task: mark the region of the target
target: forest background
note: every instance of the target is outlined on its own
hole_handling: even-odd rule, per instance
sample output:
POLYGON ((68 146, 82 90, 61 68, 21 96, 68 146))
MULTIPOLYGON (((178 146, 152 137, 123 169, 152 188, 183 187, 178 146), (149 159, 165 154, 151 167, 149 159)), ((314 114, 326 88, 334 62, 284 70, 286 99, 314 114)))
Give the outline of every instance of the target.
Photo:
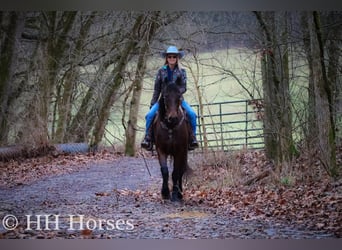
POLYGON ((341 145, 342 102, 341 97, 341 37, 342 17, 341 12, 303 12, 299 11, 239 12, 215 11, 203 12, 129 11, 88 12, 78 11, 33 11, 17 12, 0 12, 0 146, 20 145, 28 149, 43 150, 56 143, 86 142, 93 148, 103 144, 124 145, 126 155, 135 155, 140 140, 144 132, 144 117, 148 109, 156 71, 163 63, 160 53, 170 45, 176 45, 187 53, 181 65, 188 71, 188 90, 185 98, 192 104, 198 104, 202 115, 204 104, 217 101, 247 98, 251 100, 262 99, 262 112, 263 132, 266 155, 279 168, 300 154, 304 153, 317 157, 322 167, 335 179, 340 175, 341 164, 336 158, 336 151, 341 145))

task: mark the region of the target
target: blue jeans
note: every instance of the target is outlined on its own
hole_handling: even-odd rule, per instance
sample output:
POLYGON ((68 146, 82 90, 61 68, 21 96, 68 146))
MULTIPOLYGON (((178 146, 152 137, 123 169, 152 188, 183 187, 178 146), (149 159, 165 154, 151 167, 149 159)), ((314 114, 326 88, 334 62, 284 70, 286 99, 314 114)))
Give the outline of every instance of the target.
MULTIPOLYGON (((183 100, 181 104, 182 106, 185 110, 187 114, 190 121, 190 124, 192 128, 192 130, 195 136, 196 136, 197 117, 196 113, 188 103, 184 100, 183 100)), ((145 117, 146 121, 146 133, 151 125, 156 114, 159 108, 159 104, 157 101, 151 108, 145 117)))

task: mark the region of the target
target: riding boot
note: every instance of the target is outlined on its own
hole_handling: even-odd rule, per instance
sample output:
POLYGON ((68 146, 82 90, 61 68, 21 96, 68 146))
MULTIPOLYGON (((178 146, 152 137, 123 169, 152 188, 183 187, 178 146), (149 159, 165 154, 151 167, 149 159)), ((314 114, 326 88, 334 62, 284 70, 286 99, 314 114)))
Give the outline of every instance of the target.
POLYGON ((152 151, 153 146, 152 141, 152 125, 147 131, 146 135, 145 135, 144 139, 141 143, 141 147, 146 149, 148 151, 152 151))
POLYGON ((190 141, 188 149, 190 150, 194 150, 194 149, 199 147, 199 145, 195 135, 191 129, 190 137, 190 141))

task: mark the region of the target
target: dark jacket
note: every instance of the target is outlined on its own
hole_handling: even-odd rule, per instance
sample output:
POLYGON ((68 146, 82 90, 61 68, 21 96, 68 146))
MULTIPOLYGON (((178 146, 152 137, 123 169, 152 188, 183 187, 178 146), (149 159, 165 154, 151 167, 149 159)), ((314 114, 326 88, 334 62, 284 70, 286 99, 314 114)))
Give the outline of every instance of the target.
POLYGON ((162 90, 165 86, 166 84, 170 83, 174 83, 178 84, 180 91, 182 94, 186 92, 186 84, 187 79, 186 72, 184 69, 179 69, 177 65, 174 69, 173 74, 171 81, 168 80, 168 74, 167 65, 165 65, 159 69, 157 73, 154 85, 154 91, 151 102, 151 106, 155 104, 158 100, 161 94, 162 90), (179 80, 181 81, 177 81, 177 78, 181 79, 179 80))

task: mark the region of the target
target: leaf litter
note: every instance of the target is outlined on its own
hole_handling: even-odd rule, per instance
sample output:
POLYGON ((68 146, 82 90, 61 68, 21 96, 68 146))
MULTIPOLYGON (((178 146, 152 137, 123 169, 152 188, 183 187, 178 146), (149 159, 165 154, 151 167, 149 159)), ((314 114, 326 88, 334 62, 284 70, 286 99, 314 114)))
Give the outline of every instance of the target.
MULTIPOLYGON (((121 200, 132 198, 134 205, 134 211, 143 210, 146 202, 172 207, 160 214, 159 218, 163 220, 182 220, 205 219, 206 223, 210 223, 213 213, 228 218, 239 218, 243 221, 248 222, 256 220, 273 223, 278 226, 284 223, 291 226, 329 234, 339 239, 342 235, 342 181, 331 181, 329 177, 320 172, 319 181, 312 176, 308 176, 299 180, 295 180, 289 185, 282 183, 275 184, 271 176, 250 185, 244 185, 248 179, 264 171, 269 166, 263 152, 250 152, 246 151, 235 155, 233 164, 220 161, 214 166, 205 164, 193 168, 194 175, 186 178, 184 190, 184 202, 179 206, 167 203, 161 199, 159 192, 159 182, 155 184, 155 187, 144 190, 116 189, 109 191, 94 192, 95 197, 106 199, 121 200), (230 173, 233 167, 235 174, 230 173)), ((55 157, 47 156, 38 158, 0 163, 1 174, 0 179, 0 186, 4 188, 12 188, 19 185, 29 185, 42 179, 57 175, 68 174, 89 168, 92 163, 98 165, 120 159, 121 155, 105 151, 96 154, 62 155, 55 157)), ((44 237, 59 238, 82 238, 101 237, 90 231, 83 231, 79 234, 54 234, 50 232, 44 237)), ((247 228, 231 235, 240 238, 247 237, 249 233, 247 228)), ((307 168, 305 160, 301 159, 293 165, 297 168, 307 168)), ((160 231, 170 232, 172 226, 168 221, 160 231)), ((272 229, 264 229, 268 234, 272 235, 272 229)), ((203 235, 194 234, 194 238, 203 237, 203 235)), ((179 237, 184 234, 184 238, 191 238, 182 232, 179 237)), ((7 233, 0 236, 5 238, 7 233)), ((221 223, 217 222, 215 228, 221 223)), ((26 233, 24 237, 29 237, 26 233)), ((164 237, 162 233, 159 237, 164 237)))

